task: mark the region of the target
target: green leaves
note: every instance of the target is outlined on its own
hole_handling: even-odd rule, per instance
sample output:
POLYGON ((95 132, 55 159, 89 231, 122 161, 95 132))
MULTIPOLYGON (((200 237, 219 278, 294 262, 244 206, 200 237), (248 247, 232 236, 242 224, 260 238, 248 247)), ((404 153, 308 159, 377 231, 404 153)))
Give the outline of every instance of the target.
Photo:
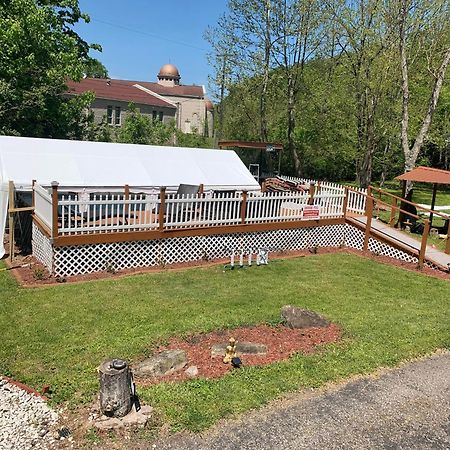
POLYGON ((63 138, 71 137, 82 138, 80 132, 84 118, 83 110, 89 103, 80 104, 80 100, 69 100, 64 95, 66 91, 65 82, 68 78, 78 80, 83 75, 86 65, 93 60, 87 55, 91 46, 86 42, 72 29, 73 25, 84 18, 78 6, 78 0, 13 0, 0 3, 0 134, 17 134, 27 136, 63 138))

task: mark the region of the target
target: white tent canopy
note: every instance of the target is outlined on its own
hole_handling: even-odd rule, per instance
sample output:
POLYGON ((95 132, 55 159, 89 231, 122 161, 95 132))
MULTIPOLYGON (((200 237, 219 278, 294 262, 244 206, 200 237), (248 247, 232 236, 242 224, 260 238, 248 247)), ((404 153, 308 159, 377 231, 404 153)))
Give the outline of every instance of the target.
POLYGON ((130 187, 157 188, 164 186, 174 189, 180 184, 203 184, 205 190, 260 190, 259 185, 234 151, 126 144, 0 136, 0 257, 4 256, 3 241, 7 212, 7 185, 9 180, 14 181, 17 190, 31 190, 32 179, 43 185, 49 185, 53 181, 59 182, 61 188, 106 188, 122 187, 127 183, 130 187))

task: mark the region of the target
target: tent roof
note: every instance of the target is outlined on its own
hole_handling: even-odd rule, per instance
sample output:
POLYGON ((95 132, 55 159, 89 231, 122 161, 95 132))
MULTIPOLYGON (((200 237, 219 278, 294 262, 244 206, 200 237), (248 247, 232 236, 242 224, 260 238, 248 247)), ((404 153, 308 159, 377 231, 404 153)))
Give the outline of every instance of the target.
POLYGON ((0 184, 13 180, 17 189, 29 189, 34 178, 38 183, 45 185, 57 180, 61 187, 110 187, 127 185, 138 187, 176 187, 180 184, 204 184, 205 189, 222 189, 259 190, 260 186, 234 151, 126 144, 0 136, 0 184))
POLYGON ((422 166, 416 168, 395 178, 398 180, 402 180, 420 182, 442 184, 450 184, 450 171, 422 166))

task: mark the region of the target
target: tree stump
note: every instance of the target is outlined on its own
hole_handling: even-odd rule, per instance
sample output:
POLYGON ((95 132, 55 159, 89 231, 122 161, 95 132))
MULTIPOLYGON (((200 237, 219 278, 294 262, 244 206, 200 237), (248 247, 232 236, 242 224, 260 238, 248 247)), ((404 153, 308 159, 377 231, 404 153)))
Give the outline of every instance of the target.
POLYGON ((129 366, 125 361, 118 359, 108 359, 101 364, 99 368, 100 388, 100 408, 103 414, 109 417, 123 417, 129 413, 132 407, 131 372, 129 366))

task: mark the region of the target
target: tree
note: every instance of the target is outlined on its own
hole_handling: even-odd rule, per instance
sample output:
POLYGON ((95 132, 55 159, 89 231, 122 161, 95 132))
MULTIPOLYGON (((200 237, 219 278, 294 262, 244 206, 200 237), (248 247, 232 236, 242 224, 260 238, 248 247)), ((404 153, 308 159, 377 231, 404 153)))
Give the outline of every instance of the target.
POLYGON ((152 145, 167 145, 173 135, 171 128, 165 125, 159 120, 153 120, 148 116, 140 114, 134 104, 130 103, 128 109, 124 123, 121 128, 117 130, 117 141, 123 143, 143 144, 152 145))
POLYGON ((222 127, 223 109, 222 105, 225 92, 232 82, 238 82, 247 76, 260 76, 261 80, 258 91, 259 107, 259 139, 267 142, 267 94, 272 57, 271 17, 272 9, 272 0, 228 0, 228 14, 223 15, 219 20, 218 26, 207 30, 205 37, 212 46, 212 52, 209 56, 216 73, 215 79, 220 91, 219 100, 219 131, 222 127))
POLYGON ((287 117, 287 149, 293 160, 296 176, 302 176, 302 164, 298 150, 295 145, 294 138, 297 117, 296 110, 296 101, 300 89, 304 88, 304 70, 306 62, 318 52, 324 38, 321 1, 311 0, 276 0, 274 10, 274 44, 273 49, 276 66, 282 69, 284 76, 285 86, 284 90, 285 94, 287 117))
POLYGON ((401 142, 404 158, 404 171, 410 171, 414 167, 430 127, 434 113, 436 109, 450 59, 450 5, 448 0, 436 0, 417 2, 410 0, 400 0, 394 3, 390 12, 397 20, 391 24, 398 36, 398 43, 401 78, 402 106, 401 142), (411 61, 415 59, 425 59, 428 71, 431 76, 430 93, 427 108, 423 113, 417 133, 412 145, 410 145, 410 81, 409 70, 411 61))
POLYGON ((108 72, 105 66, 98 60, 94 58, 89 58, 85 65, 84 70, 83 69, 84 76, 92 78, 100 78, 105 79, 109 77, 108 72))
POLYGON ((66 90, 65 82, 67 79, 80 80, 86 63, 90 60, 88 53, 91 48, 101 49, 97 46, 88 44, 73 30, 72 26, 81 20, 88 22, 90 18, 80 11, 77 0, 2 0, 0 4, 0 133, 29 136, 63 138, 68 137, 80 138, 79 134, 83 129, 77 124, 86 117, 84 111, 91 100, 88 95, 70 99, 63 97, 66 90))

